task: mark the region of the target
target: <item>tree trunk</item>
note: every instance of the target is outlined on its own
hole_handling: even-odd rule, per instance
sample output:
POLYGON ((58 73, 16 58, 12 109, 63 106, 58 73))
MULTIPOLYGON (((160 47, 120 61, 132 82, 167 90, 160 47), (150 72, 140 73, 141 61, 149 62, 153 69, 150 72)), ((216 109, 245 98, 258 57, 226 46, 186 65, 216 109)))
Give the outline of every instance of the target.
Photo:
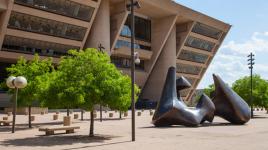
POLYGON ((81 118, 82 122, 84 119, 83 114, 84 116, 84 111, 85 110, 81 109, 81 118))
POLYGON ((100 122, 102 122, 102 105, 100 105, 100 122))
POLYGON ((31 127, 32 129, 31 116, 31 106, 32 105, 28 106, 28 118, 29 124, 28 124, 30 129, 31 127))
POLYGON ((67 108, 67 116, 69 116, 70 112, 69 108, 67 108))
POLYGON ((93 109, 90 113, 90 132, 89 136, 94 136, 94 111, 93 109))
POLYGON ((122 119, 122 113, 123 112, 119 111, 119 118, 122 119))

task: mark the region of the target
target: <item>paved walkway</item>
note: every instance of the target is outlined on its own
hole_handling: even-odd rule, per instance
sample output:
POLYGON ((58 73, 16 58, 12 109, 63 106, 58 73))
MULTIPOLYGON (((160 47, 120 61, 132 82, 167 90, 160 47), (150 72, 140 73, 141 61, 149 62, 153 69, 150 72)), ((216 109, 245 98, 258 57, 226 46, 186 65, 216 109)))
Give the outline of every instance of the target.
MULTIPOLYGON (((252 120, 247 124, 243 126, 237 126, 228 124, 227 122, 219 118, 215 118, 213 125, 206 124, 197 128, 189 128, 181 126, 176 126, 168 128, 156 128, 150 123, 151 119, 149 115, 149 111, 144 111, 141 116, 136 116, 136 142, 131 142, 131 119, 128 117, 118 121, 118 112, 113 119, 109 119, 107 114, 104 113, 104 118, 107 118, 103 122, 95 121, 95 137, 88 137, 89 127, 89 113, 86 113, 87 121, 74 120, 74 125, 77 125, 81 127, 76 133, 67 135, 65 134, 59 134, 52 136, 44 136, 44 133, 38 131, 38 127, 46 125, 61 124, 61 121, 52 121, 52 114, 40 115, 36 115, 36 121, 34 121, 34 129, 27 129, 27 116, 21 115, 17 116, 18 120, 17 130, 15 134, 10 134, 10 127, 0 127, 0 150, 4 150, 8 149, 13 150, 20 150, 24 149, 31 150, 43 149, 60 150, 74 150, 78 149, 103 150, 171 150, 251 150, 268 150, 268 115, 264 112, 257 112, 257 118, 252 120)), ((61 113, 60 119, 66 114, 61 113)), ((4 115, 0 114, 1 119, 4 115)))

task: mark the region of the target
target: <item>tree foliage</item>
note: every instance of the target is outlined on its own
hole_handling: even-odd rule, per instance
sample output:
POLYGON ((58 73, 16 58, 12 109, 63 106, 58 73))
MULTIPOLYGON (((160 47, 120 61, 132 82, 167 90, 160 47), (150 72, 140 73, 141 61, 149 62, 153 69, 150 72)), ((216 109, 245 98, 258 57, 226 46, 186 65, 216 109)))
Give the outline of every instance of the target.
MULTIPOLYGON (((258 107, 268 107, 268 82, 260 77, 260 75, 253 75, 253 106, 258 107)), ((246 76, 234 82, 232 87, 236 93, 237 92, 249 105, 250 103, 251 78, 248 76, 246 76)))
POLYGON ((215 85, 213 84, 210 85, 202 91, 208 96, 212 98, 212 93, 215 89, 215 85))
MULTIPOLYGON (((7 68, 8 75, 11 76, 24 76, 27 80, 27 86, 24 88, 19 90, 18 97, 18 105, 19 107, 24 106, 31 106, 33 102, 38 100, 38 92, 39 94, 40 90, 38 87, 38 77, 54 70, 51 59, 48 59, 40 60, 38 55, 35 55, 32 61, 27 61, 25 58, 21 57, 16 64, 11 65, 11 67, 7 68)), ((13 93, 14 91, 15 90, 9 89, 9 93, 13 93)))

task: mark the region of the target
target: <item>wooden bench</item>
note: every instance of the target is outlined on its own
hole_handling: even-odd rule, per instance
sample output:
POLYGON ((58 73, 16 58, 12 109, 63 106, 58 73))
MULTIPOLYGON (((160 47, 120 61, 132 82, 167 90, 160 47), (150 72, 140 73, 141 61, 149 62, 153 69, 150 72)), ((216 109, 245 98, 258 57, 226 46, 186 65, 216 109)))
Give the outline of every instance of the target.
POLYGON ((47 127, 43 127, 39 128, 39 131, 43 131, 47 134, 45 135, 53 135, 55 131, 65 130, 66 132, 66 134, 73 133, 74 133, 75 128, 76 129, 80 129, 80 127, 78 126, 65 126, 59 125, 61 126, 54 125, 56 126, 47 127))
POLYGON ((6 126, 11 126, 9 125, 13 122, 12 121, 4 120, 0 120, 0 127, 1 125, 6 126))

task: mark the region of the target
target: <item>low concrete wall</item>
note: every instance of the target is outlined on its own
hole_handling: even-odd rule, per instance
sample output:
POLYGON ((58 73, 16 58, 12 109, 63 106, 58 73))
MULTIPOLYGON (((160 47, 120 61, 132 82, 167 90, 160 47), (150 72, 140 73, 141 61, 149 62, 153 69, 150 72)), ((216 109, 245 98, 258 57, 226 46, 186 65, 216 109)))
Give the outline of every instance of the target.
MULTIPOLYGON (((41 112, 44 112, 46 115, 48 112, 48 108, 34 107, 31 108, 31 113, 34 114, 41 114, 41 112)), ((22 108, 17 108, 17 114, 21 115, 25 115, 28 114, 28 107, 20 107, 22 108)), ((12 112, 13 108, 5 108, 4 111, 6 113, 8 112, 12 112)))

